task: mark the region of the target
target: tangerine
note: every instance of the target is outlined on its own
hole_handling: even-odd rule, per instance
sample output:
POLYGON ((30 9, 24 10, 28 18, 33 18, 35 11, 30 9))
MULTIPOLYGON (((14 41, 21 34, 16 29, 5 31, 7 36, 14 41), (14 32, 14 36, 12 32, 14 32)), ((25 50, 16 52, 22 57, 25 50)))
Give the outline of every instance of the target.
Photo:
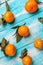
POLYGON ((38 5, 36 1, 34 0, 33 1, 31 0, 29 1, 27 1, 25 5, 25 10, 26 8, 27 12, 33 13, 37 11, 38 9, 38 5))
POLYGON ((28 55, 27 55, 22 59, 22 63, 25 65, 29 65, 32 64, 32 58, 28 55))
POLYGON ((26 26, 24 25, 18 28, 18 34, 21 36, 28 36, 30 33, 29 28, 26 26))
POLYGON ((34 42, 34 46, 38 49, 42 49, 43 47, 43 41, 40 39, 36 39, 34 42))
POLYGON ((16 47, 12 44, 8 44, 5 48, 5 54, 9 56, 14 56, 16 53, 16 47))
POLYGON ((6 22, 8 23, 12 23, 14 20, 14 14, 12 12, 8 11, 6 12, 5 12, 3 17, 6 22))

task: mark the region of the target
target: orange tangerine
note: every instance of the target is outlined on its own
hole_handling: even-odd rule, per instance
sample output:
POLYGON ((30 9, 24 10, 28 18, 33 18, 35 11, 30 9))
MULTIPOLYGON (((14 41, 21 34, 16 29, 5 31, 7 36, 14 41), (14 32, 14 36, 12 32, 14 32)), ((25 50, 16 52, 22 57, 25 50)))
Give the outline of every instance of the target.
POLYGON ((43 41, 40 39, 36 39, 34 42, 34 46, 38 49, 42 49, 43 47, 43 41))
POLYGON ((31 0, 29 1, 27 1, 25 5, 25 8, 28 12, 33 13, 37 11, 38 10, 38 6, 37 2, 33 0, 34 1, 31 0))
POLYGON ((26 55, 22 60, 23 65, 28 65, 32 64, 32 58, 28 55, 26 55))
POLYGON ((28 36, 30 33, 29 28, 26 26, 24 25, 18 28, 18 34, 21 36, 28 36))
POLYGON ((5 54, 9 56, 14 56, 16 53, 16 47, 12 44, 8 44, 5 48, 5 54))
POLYGON ((14 20, 14 14, 12 12, 8 11, 6 12, 5 12, 3 17, 6 22, 8 23, 12 23, 14 20))

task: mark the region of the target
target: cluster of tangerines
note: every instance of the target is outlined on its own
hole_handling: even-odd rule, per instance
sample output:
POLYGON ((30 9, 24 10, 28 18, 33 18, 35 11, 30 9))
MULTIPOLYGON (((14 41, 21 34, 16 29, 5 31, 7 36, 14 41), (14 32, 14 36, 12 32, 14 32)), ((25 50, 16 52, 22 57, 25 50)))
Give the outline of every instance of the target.
MULTIPOLYGON (((30 13, 33 13, 37 11, 38 9, 38 4, 36 0, 30 0, 26 2, 25 7, 26 11, 30 13)), ((6 11, 3 16, 4 21, 8 23, 12 23, 14 21, 15 17, 13 13, 7 9, 7 13, 6 11)), ((7 7, 8 9, 8 6, 7 7)))
MULTIPOLYGON (((38 9, 38 5, 36 1, 37 0, 29 0, 27 3, 26 1, 25 8, 28 12, 33 13, 37 11, 38 9)), ((1 45, 4 50, 5 54, 8 56, 14 56, 16 53, 16 47, 12 44, 7 43, 7 44, 4 48, 3 45, 1 45)), ((28 27, 24 25, 22 27, 21 25, 18 29, 18 34, 23 37, 30 35, 30 31, 28 27)), ((6 21, 8 23, 12 23, 13 22, 15 17, 13 13, 10 11, 8 11, 4 13, 3 17, 4 21, 6 21)), ((25 51, 25 55, 23 52, 24 55, 22 55, 22 61, 24 65, 30 65, 32 62, 32 58, 28 55, 27 54, 25 49, 24 53, 25 51)), ((42 49, 43 47, 43 41, 40 39, 38 39, 34 41, 34 46, 39 49, 42 49)))
MULTIPOLYGON (((2 51, 4 49, 5 54, 8 56, 14 56, 16 53, 16 49, 15 45, 11 44, 10 45, 8 41, 7 43, 5 39, 1 45, 2 51), (3 45, 4 45, 4 46, 3 47, 3 45)), ((28 55, 27 54, 26 48, 22 54, 21 53, 22 63, 25 65, 30 65, 32 62, 32 57, 28 55)), ((24 37, 30 35, 30 33, 29 28, 25 25, 21 26, 18 28, 18 33, 19 35, 24 37)), ((43 47, 43 40, 39 39, 36 39, 34 42, 34 47, 38 49, 42 49, 43 47)))

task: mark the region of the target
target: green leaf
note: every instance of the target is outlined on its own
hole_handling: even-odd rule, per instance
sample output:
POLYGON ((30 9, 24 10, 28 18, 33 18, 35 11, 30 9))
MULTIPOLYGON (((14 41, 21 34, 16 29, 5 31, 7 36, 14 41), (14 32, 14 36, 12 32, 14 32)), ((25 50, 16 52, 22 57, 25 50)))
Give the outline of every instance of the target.
POLYGON ((0 25, 3 24, 3 21, 1 17, 0 20, 0 25))
POLYGON ((4 54, 7 58, 8 57, 5 52, 5 48, 6 46, 9 42, 4 38, 3 37, 1 44, 0 42, 1 52, 2 50, 4 54))
POLYGON ((43 18, 41 17, 37 19, 42 23, 43 23, 43 18))
POLYGON ((9 42, 4 38, 3 38, 1 43, 1 47, 4 51, 4 49, 9 42))
POLYGON ((16 41, 17 43, 24 37, 21 37, 17 32, 16 34, 16 41))
POLYGON ((15 29, 21 26, 16 26, 11 28, 11 29, 15 29))
POLYGON ((27 54, 27 49, 25 48, 21 53, 20 59, 21 58, 22 58, 26 56, 27 54))
POLYGON ((43 2, 36 2, 39 4, 43 4, 43 2))
POLYGON ((27 53, 27 49, 25 48, 22 52, 22 54, 27 53))
POLYGON ((10 9, 7 1, 5 1, 6 7, 6 11, 10 11, 10 9))
POLYGON ((5 49, 1 49, 1 52, 2 50, 4 54, 7 58, 8 56, 7 54, 6 56, 5 49))
POLYGON ((6 24, 6 22, 3 17, 5 16, 3 14, 2 17, 3 24, 6 24))
MULTIPOLYGON (((20 26, 15 26, 10 29, 15 29, 20 27, 21 26, 23 25, 18 25, 20 26)), ((25 25, 27 23, 22 24, 25 25)))
POLYGON ((1 44, 0 42, 0 46, 1 48, 1 44))
POLYGON ((39 0, 37 0, 35 1, 39 4, 43 4, 43 2, 39 2, 39 0))

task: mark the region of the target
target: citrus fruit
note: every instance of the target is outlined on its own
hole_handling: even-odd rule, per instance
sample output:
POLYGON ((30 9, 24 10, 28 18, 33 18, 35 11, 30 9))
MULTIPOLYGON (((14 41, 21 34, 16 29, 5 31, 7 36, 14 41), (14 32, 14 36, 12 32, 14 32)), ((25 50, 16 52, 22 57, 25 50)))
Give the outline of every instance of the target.
POLYGON ((34 42, 34 46, 38 49, 42 49, 43 47, 43 43, 41 39, 36 39, 34 42))
POLYGON ((12 23, 14 20, 14 14, 12 12, 8 11, 6 12, 5 12, 3 17, 5 21, 5 22, 10 23, 12 23))
POLYGON ((23 65, 28 65, 32 64, 32 58, 28 55, 26 55, 22 60, 23 65))
POLYGON ((29 28, 26 26, 24 25, 18 28, 18 34, 21 36, 28 36, 30 33, 29 28))
POLYGON ((16 47, 12 44, 8 44, 5 48, 5 54, 9 56, 14 56, 16 53, 16 47))
POLYGON ((38 6, 37 2, 33 0, 34 1, 29 0, 31 1, 27 1, 25 5, 25 8, 27 12, 33 13, 37 11, 38 10, 38 6))

